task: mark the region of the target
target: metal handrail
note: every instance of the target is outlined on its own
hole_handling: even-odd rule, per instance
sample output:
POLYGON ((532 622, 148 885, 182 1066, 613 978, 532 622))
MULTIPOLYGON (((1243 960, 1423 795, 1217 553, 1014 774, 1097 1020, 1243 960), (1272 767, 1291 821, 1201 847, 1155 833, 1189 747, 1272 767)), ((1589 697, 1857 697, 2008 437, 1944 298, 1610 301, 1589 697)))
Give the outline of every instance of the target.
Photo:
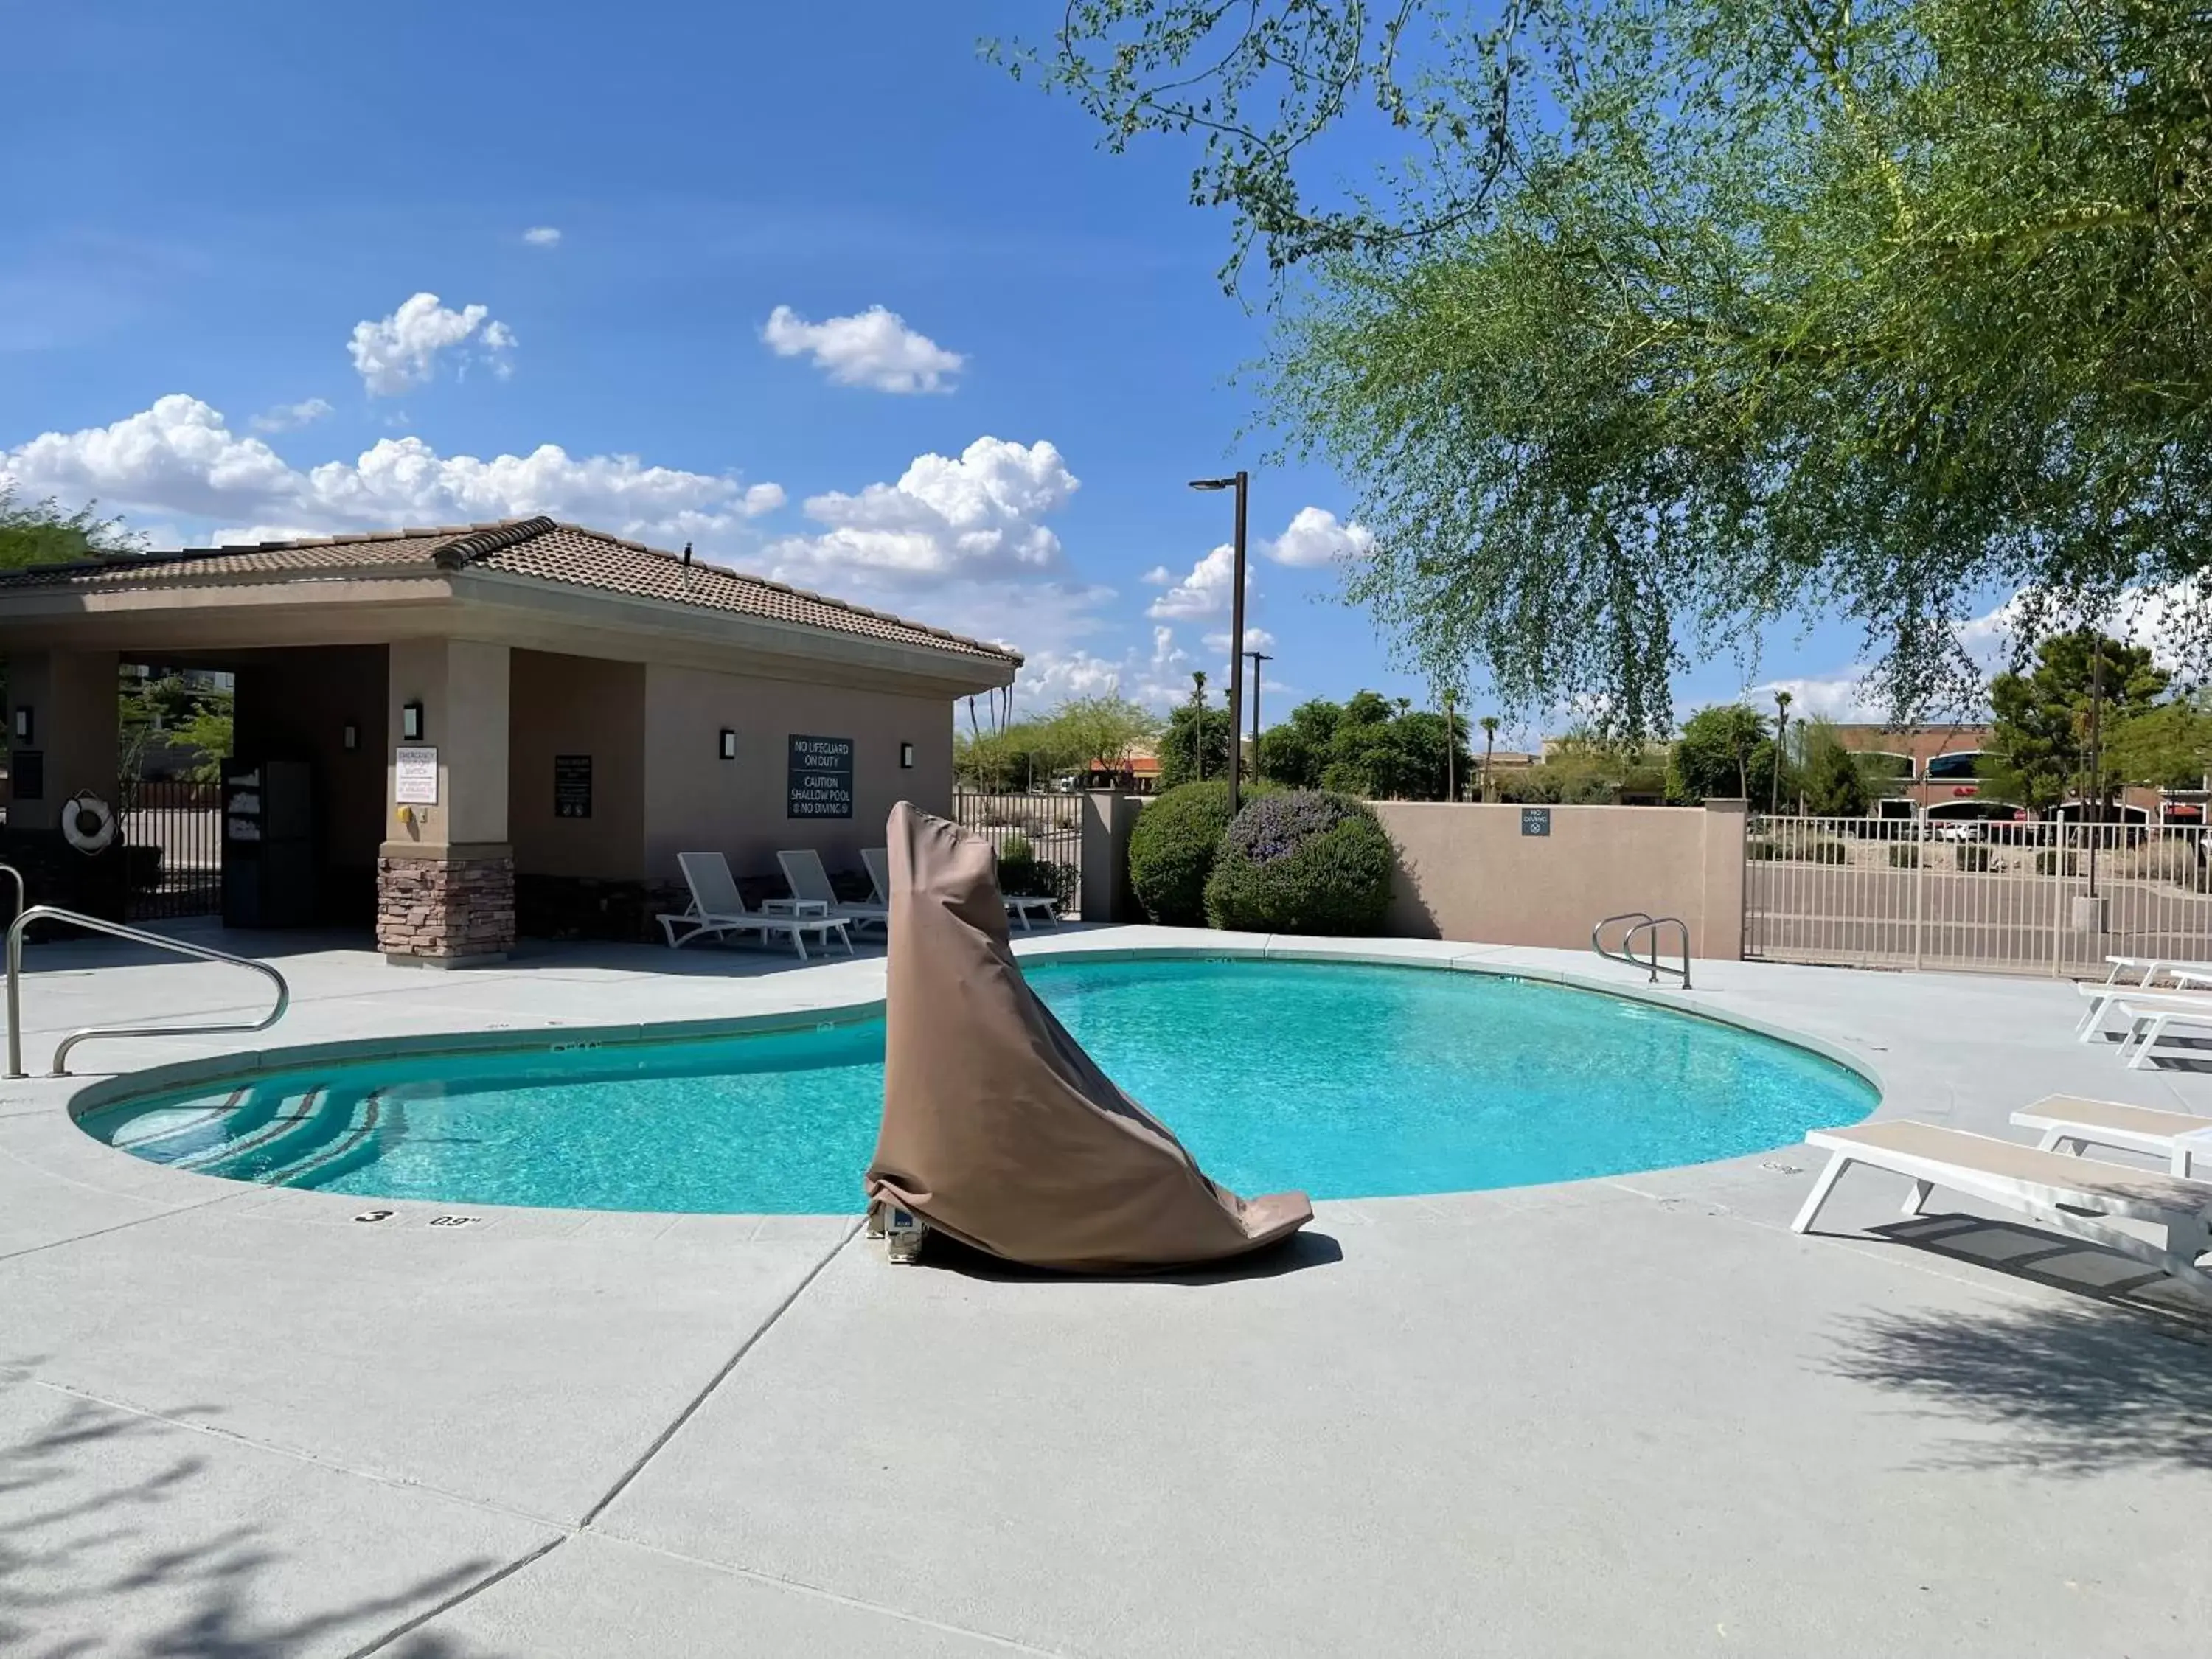
POLYGON ((276 987, 276 1002, 269 1014, 256 1023, 143 1027, 92 1026, 69 1032, 57 1045, 49 1077, 66 1076, 68 1054, 82 1041, 96 1038, 241 1034, 268 1030, 282 1018, 289 1007, 289 986, 281 973, 270 964, 251 958, 179 940, 54 906, 41 905, 21 910, 8 930, 5 945, 8 1031, 8 1079, 20 1079, 27 1076, 22 1066, 20 992, 23 932, 34 921, 54 921, 191 957, 249 969, 267 976, 276 987))
POLYGON ((1648 982, 1656 984, 1662 973, 1679 976, 1683 989, 1692 989, 1689 934, 1686 922, 1675 916, 1654 917, 1646 912, 1630 912, 1607 916, 1595 925, 1591 931, 1591 949, 1604 958, 1648 972, 1648 982), (1662 961, 1659 952, 1659 932, 1668 926, 1677 930, 1680 939, 1680 965, 1662 961), (1632 923, 1625 934, 1620 952, 1607 949, 1601 939, 1605 929, 1619 922, 1632 923), (1648 935, 1650 951, 1649 957, 1637 956, 1634 948, 1638 935, 1648 935))

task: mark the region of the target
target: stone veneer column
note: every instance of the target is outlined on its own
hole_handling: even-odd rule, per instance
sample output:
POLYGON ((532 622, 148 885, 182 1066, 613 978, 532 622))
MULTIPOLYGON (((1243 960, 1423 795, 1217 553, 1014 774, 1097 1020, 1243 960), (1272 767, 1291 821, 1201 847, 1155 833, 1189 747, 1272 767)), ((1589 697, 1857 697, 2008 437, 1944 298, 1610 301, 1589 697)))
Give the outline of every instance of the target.
POLYGON ((437 800, 398 804, 392 774, 387 772, 388 829, 378 860, 378 946, 390 963, 415 965, 457 966, 500 960, 513 948, 516 929, 514 858, 507 825, 510 653, 504 645, 447 638, 394 641, 389 652, 387 739, 392 749, 416 741, 437 750, 437 800), (412 702, 423 710, 421 738, 404 738, 404 710, 412 702))
POLYGON ((380 849, 378 867, 377 947, 393 963, 439 966, 466 965, 503 959, 515 941, 514 871, 511 848, 502 844, 431 846, 386 842, 380 849))

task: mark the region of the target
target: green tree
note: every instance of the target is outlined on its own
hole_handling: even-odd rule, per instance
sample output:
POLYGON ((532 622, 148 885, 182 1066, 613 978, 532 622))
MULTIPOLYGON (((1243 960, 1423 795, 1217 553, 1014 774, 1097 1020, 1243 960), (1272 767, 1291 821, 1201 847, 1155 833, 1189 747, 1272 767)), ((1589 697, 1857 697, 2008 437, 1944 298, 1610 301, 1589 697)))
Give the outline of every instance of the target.
POLYGON ((1742 798, 1761 805, 1767 799, 1772 781, 1775 751, 1768 722, 1759 711, 1744 704, 1718 705, 1700 710, 1686 721, 1670 755, 1667 780, 1668 796, 1677 802, 1693 805, 1711 797, 1742 798))
POLYGON ((143 538, 124 530, 120 520, 98 517, 91 502, 74 512, 64 512, 52 497, 29 503, 20 502, 15 486, 0 482, 0 568, 17 568, 36 564, 67 562, 94 556, 143 550, 143 538))
POLYGON ((1285 720, 1261 733, 1258 755, 1259 771, 1269 781, 1293 789, 1317 789, 1328 764, 1334 734, 1344 711, 1340 704, 1317 697, 1295 707, 1285 720))
POLYGON ((135 784, 150 752, 165 747, 193 757, 184 775, 197 782, 214 782, 220 777, 220 762, 233 751, 234 693, 191 681, 174 672, 141 675, 127 669, 120 678, 118 697, 118 774, 128 791, 135 784))
POLYGON ((2107 774, 2121 782, 2165 789, 2199 789, 2212 772, 2212 696, 2201 692, 2192 696, 2178 697, 2136 713, 2116 723, 2108 732, 2106 746, 2107 774))
MULTIPOLYGON (((1200 142, 1192 198, 1232 211, 1236 252, 1257 246, 1288 281, 1263 398, 1293 453, 1322 455, 1357 482, 1376 546, 1348 588, 1439 679, 1479 662, 1510 708, 1593 693, 1615 728, 1657 732, 1671 722, 1671 679, 1691 656, 1750 636, 1777 615, 1841 610, 1860 622, 1896 712, 1978 689, 1950 625, 1994 592, 2017 592, 2031 633, 2100 615, 2117 593, 2192 580, 2212 563, 2212 335, 2202 320, 2212 219, 2212 9, 2167 0, 1508 0, 1481 13, 1442 0, 1371 8, 1352 0, 1089 0, 1018 68, 1077 99, 1116 150, 1148 137, 1200 142), (1402 137, 1406 161, 1381 188, 1334 202, 1316 191, 1309 157, 1362 119, 1402 137)), ((2176 617, 2176 649, 2206 650, 2212 606, 2176 617)))
POLYGON ((1199 781, 1200 755, 1202 750, 1204 780, 1225 780, 1233 732, 1231 717, 1228 710, 1183 702, 1171 709, 1158 748, 1160 768, 1158 788, 1164 792, 1184 783, 1199 781))
POLYGON ((1995 790, 2041 812, 2077 794, 2108 802, 2124 780, 2106 763, 2100 784, 2087 775, 2094 684, 2102 681, 2102 727, 2108 737, 2155 704, 2169 678, 2155 666, 2150 652, 2084 629, 2048 636, 2037 647, 2037 660, 2031 672, 2001 672, 1989 683, 1989 702, 1995 718, 1985 772, 1995 790))
POLYGON ((1080 769, 1093 766, 1117 775, 1127 774, 1133 755, 1158 742, 1164 725, 1153 712, 1115 692, 1067 699, 1046 718, 1052 747, 1062 769, 1080 769))
POLYGON ((1859 757, 1845 747, 1832 722, 1815 720, 1801 722, 1798 728, 1800 750, 1799 781, 1808 811, 1819 816, 1860 816, 1869 810, 1871 796, 1866 769, 1859 757))

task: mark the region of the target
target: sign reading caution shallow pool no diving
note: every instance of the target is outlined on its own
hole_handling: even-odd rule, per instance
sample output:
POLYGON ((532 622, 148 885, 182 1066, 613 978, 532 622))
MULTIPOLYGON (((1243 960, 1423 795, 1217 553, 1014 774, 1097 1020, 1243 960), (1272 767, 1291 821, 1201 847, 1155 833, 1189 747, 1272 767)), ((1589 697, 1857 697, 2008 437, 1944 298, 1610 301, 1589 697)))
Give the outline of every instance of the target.
POLYGON ((854 740, 850 738, 793 735, 789 738, 787 817, 850 819, 854 815, 854 740))

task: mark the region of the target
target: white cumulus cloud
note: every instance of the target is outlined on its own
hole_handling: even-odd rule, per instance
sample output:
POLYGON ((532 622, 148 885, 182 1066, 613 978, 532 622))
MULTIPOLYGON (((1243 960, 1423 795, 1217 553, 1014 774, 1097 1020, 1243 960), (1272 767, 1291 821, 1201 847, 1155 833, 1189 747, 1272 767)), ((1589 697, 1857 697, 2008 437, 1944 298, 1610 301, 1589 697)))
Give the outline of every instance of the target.
MULTIPOLYGON (((1255 627, 1248 627, 1245 631, 1243 650, 1246 651, 1271 652, 1278 641, 1269 631, 1255 627)), ((1225 656, 1229 647, 1230 635, 1226 629, 1206 634, 1203 637, 1203 644, 1210 650, 1225 656)))
POLYGON ((1373 550, 1374 538, 1370 532, 1357 523, 1340 523, 1333 513, 1310 505, 1298 510, 1279 538, 1260 544, 1261 552, 1278 562, 1294 567, 1320 567, 1346 558, 1364 558, 1373 550))
POLYGON ((856 314, 810 322, 787 306, 778 305, 761 329, 761 339, 781 357, 808 355, 834 383, 864 386, 894 393, 950 392, 950 379, 963 367, 965 359, 908 326, 901 317, 878 304, 856 314))
POLYGON ((296 470, 258 438, 234 434, 219 411, 198 399, 173 393, 109 426, 44 434, 0 454, 0 472, 32 496, 93 499, 133 509, 248 527, 234 532, 238 539, 546 514, 636 538, 709 538, 781 503, 782 491, 773 484, 746 485, 734 477, 648 465, 630 455, 573 456, 557 445, 542 445, 525 455, 443 456, 418 437, 383 439, 355 458, 296 470))
MULTIPOLYGON (((1165 590, 1148 607, 1148 615, 1158 620, 1197 620, 1227 614, 1233 590, 1234 550, 1227 543, 1216 547, 1199 560, 1184 577, 1175 579, 1163 567, 1147 574, 1146 580, 1158 585, 1165 584, 1165 590)), ((1246 583, 1248 603, 1255 594, 1251 571, 1248 564, 1246 583)))
POLYGON ((252 417, 248 424, 256 431, 277 432, 302 427, 325 417, 333 412, 333 406, 326 400, 316 396, 289 404, 279 405, 252 417))
POLYGON ((549 248, 558 246, 562 239, 562 233, 558 228, 549 226, 536 226, 526 229, 522 234, 522 240, 529 246, 549 248))
POLYGON ((1777 678, 1746 690, 1742 700, 1764 713, 1773 708, 1775 692, 1785 691, 1792 697, 1789 713, 1793 720, 1817 718, 1844 723, 1877 723, 1887 717, 1867 684, 1867 670, 1859 667, 1838 675, 1777 678))
POLYGON ((517 342, 506 325, 490 318, 487 307, 472 303, 458 311, 445 307, 435 294, 417 292, 381 320, 357 322, 348 342, 349 353, 367 391, 373 396, 394 396, 433 379, 440 356, 473 345, 472 356, 502 377, 512 371, 508 355, 517 342))
POLYGON ((1053 572, 1063 563, 1060 542, 1042 520, 1062 507, 1079 485, 1053 443, 1042 441, 1028 445, 983 435, 953 459, 932 453, 916 458, 895 483, 872 483, 857 494, 834 492, 809 497, 803 505, 807 516, 828 528, 817 536, 789 538, 769 547, 767 558, 779 577, 799 581, 850 572, 870 573, 882 580, 922 583, 949 576, 1036 576, 1053 572))

